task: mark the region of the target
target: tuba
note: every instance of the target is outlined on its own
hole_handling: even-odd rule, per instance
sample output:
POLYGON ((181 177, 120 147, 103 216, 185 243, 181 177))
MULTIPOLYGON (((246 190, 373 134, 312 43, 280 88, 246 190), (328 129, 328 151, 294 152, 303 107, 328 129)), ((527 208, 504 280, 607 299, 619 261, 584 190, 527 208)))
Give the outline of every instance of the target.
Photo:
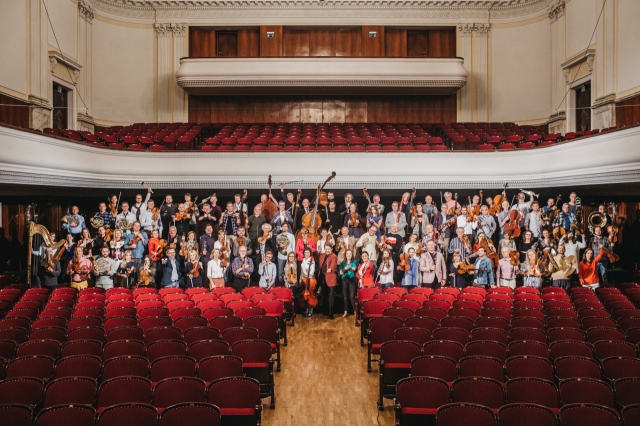
POLYGON ((606 225, 607 220, 605 214, 595 211, 597 212, 592 212, 588 217, 588 223, 590 232, 593 234, 594 228, 599 227, 604 228, 606 225))

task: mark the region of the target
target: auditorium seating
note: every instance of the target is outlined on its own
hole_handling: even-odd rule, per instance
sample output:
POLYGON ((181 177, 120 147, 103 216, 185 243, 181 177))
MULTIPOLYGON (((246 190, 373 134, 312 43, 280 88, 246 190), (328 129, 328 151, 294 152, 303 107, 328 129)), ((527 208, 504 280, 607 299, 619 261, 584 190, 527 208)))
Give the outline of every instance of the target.
POLYGON ((458 416, 469 415, 464 421, 481 421, 486 415, 488 424, 518 424, 517 416, 532 416, 540 424, 622 424, 621 418, 638 418, 640 382, 640 351, 638 335, 640 310, 637 306, 640 285, 634 284, 623 289, 601 288, 594 292, 578 287, 567 291, 556 288, 544 288, 542 292, 531 288, 504 289, 446 288, 435 290, 417 288, 405 297, 417 294, 428 297, 411 316, 393 317, 396 311, 384 308, 399 289, 377 290, 363 289, 360 316, 364 327, 363 338, 369 339, 368 366, 378 356, 380 381, 377 405, 381 410, 383 398, 394 398, 397 424, 411 423, 427 416, 435 416, 437 425, 448 424, 458 416), (417 353, 409 343, 422 347, 417 353), (477 317, 462 310, 482 313, 477 317), (591 416, 600 423, 590 423, 591 416))
POLYGON ((327 152, 375 151, 390 152, 460 150, 478 150, 483 151, 528 149, 538 146, 550 146, 565 140, 573 140, 611 131, 616 128, 588 131, 583 135, 573 132, 565 134, 547 134, 544 126, 522 126, 512 123, 454 123, 447 125, 440 123, 421 124, 411 123, 392 124, 388 123, 257 123, 251 124, 137 123, 129 126, 113 126, 93 134, 83 131, 44 129, 45 134, 87 143, 93 146, 140 151, 190 150, 215 151, 279 152, 302 151, 327 152))
POLYGON ((292 304, 292 294, 284 292, 270 292, 257 287, 247 294, 252 298, 259 294, 268 295, 261 303, 280 304, 280 309, 257 307, 240 292, 210 292, 206 289, 161 289, 115 289, 106 290, 91 288, 78 292, 74 289, 60 288, 50 293, 41 289, 26 289, 19 285, 0 289, 0 299, 7 302, 5 318, 0 321, 0 414, 13 421, 11 425, 62 424, 121 424, 123 418, 159 419, 161 425, 168 412, 185 407, 202 409, 204 414, 184 412, 186 417, 215 413, 223 422, 241 420, 246 424, 260 424, 262 399, 269 398, 270 408, 275 408, 274 364, 280 370, 282 355, 280 345, 286 325, 284 302, 292 304), (209 307, 212 301, 220 301, 219 295, 225 295, 229 306, 240 299, 253 307, 232 309, 218 306, 209 307), (207 315, 210 310, 221 310, 230 315, 222 317, 207 315), (20 307, 34 300, 43 302, 33 308, 20 307), (57 307, 60 300, 70 302, 67 308, 57 307))

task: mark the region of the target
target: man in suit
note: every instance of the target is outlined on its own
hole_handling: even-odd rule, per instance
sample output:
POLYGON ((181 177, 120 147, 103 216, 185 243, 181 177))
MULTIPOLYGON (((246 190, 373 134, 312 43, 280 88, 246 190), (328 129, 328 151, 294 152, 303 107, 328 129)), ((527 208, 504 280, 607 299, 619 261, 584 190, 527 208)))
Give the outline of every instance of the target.
POLYGON ((338 264, 344 263, 345 255, 346 250, 352 250, 354 253, 354 259, 355 257, 355 251, 357 240, 353 237, 349 235, 349 231, 347 227, 342 227, 340 236, 336 238, 336 243, 334 249, 336 251, 338 259, 337 258, 338 264))
POLYGON ((405 236, 405 229, 407 225, 405 213, 398 211, 399 207, 398 202, 393 202, 392 207, 392 211, 387 214, 385 221, 385 226, 387 229, 391 229, 393 225, 397 225, 398 229, 398 233, 403 239, 405 236))
POLYGON ((448 256, 448 249, 451 237, 451 226, 445 226, 442 230, 443 225, 447 223, 453 216, 448 214, 448 208, 447 204, 442 204, 440 212, 436 214, 434 220, 435 224, 434 228, 439 234, 440 238, 442 241, 443 250, 446 263, 448 256))
POLYGON ((443 255, 436 251, 436 247, 435 242, 432 240, 427 242, 427 251, 421 255, 419 269, 422 273, 422 280, 423 286, 431 288, 435 290, 439 288, 446 283, 447 276, 446 267, 443 255))
POLYGON ((183 278, 180 272, 179 263, 175 257, 175 249, 169 247, 166 251, 166 257, 162 261, 162 273, 161 286, 164 288, 178 288, 183 281, 183 278))
POLYGON ((283 223, 288 223, 290 228, 293 226, 293 219, 290 212, 285 209, 285 202, 281 200, 278 204, 279 210, 273 216, 270 223, 273 227, 275 231, 275 234, 279 234, 283 223))

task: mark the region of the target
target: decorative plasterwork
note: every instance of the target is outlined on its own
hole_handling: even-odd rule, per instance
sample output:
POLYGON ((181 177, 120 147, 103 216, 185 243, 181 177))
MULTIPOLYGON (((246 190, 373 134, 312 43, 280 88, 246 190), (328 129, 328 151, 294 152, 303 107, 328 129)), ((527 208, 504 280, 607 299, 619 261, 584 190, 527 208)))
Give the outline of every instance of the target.
POLYGON ((183 37, 185 36, 186 24, 182 23, 178 24, 171 24, 171 28, 174 37, 183 37))
MULTIPOLYGON (((79 73, 82 69, 82 65, 63 55, 58 51, 49 51, 48 53, 50 65, 50 70, 53 75, 58 62, 62 63, 72 70, 73 74, 79 73)), ((77 80, 77 75, 74 79, 74 84, 77 80)))
POLYGON ((226 152, 177 151, 157 153, 111 150, 0 126, 0 183, 29 184, 83 187, 139 188, 141 180, 156 188, 265 188, 267 175, 275 173, 275 181, 303 180, 302 188, 315 188, 318 183, 323 182, 330 171, 336 171, 337 177, 329 187, 338 188, 370 187, 381 188, 415 187, 420 188, 501 188, 506 180, 514 187, 533 188, 586 185, 632 183, 640 182, 640 150, 635 148, 640 134, 640 127, 602 134, 574 142, 559 143, 554 146, 527 150, 489 152, 364 152, 353 155, 342 152, 226 152), (309 164, 326 164, 327 168, 309 167, 309 164))
POLYGON ((585 60, 586 60, 590 72, 593 71, 593 63, 596 52, 596 49, 588 48, 583 50, 572 56, 559 66, 564 69, 568 69, 576 65, 585 60))
POLYGON ((182 19, 189 22, 217 19, 277 19, 284 20, 298 18, 339 18, 356 19, 360 18, 405 19, 435 19, 455 21, 468 18, 512 19, 538 13, 545 13, 552 0, 382 0, 285 0, 279 1, 253 0, 158 0, 151 2, 147 0, 84 0, 92 3, 98 13, 108 17, 118 17, 138 21, 146 21, 182 19))
POLYGON ((48 100, 46 99, 41 98, 34 95, 29 95, 28 100, 30 104, 39 106, 40 107, 47 108, 51 109, 51 106, 48 100))
POLYGON ((94 19, 94 11, 92 7, 85 1, 83 0, 79 0, 78 3, 78 8, 80 13, 83 18, 90 22, 94 19))
POLYGON ((155 25, 154 23, 154 29, 157 37, 167 37, 171 35, 172 27, 171 29, 171 24, 160 23, 156 23, 155 25))
POLYGON ((482 36, 486 37, 490 28, 490 24, 486 23, 462 23, 457 26, 461 36, 466 37, 470 37, 474 31, 478 36, 482 36))
POLYGON ((471 37, 474 29, 474 24, 464 23, 460 23, 462 24, 458 24, 458 28, 460 36, 465 37, 471 37))
POLYGON ((490 28, 490 24, 486 23, 480 24, 475 23, 477 24, 474 24, 474 30, 478 36, 481 36, 486 37, 490 28))
POLYGON ((563 15, 565 8, 565 0, 555 0, 548 8, 548 15, 551 21, 553 22, 563 15))

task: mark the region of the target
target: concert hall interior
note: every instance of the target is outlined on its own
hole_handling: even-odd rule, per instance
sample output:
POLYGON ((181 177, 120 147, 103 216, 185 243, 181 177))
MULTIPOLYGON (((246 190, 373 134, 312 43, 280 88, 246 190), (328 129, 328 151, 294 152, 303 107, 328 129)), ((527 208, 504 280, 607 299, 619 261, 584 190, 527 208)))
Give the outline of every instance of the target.
POLYGON ((640 424, 640 0, 633 0, 0 0, 0 426, 338 425, 343 426, 627 426, 640 424))

